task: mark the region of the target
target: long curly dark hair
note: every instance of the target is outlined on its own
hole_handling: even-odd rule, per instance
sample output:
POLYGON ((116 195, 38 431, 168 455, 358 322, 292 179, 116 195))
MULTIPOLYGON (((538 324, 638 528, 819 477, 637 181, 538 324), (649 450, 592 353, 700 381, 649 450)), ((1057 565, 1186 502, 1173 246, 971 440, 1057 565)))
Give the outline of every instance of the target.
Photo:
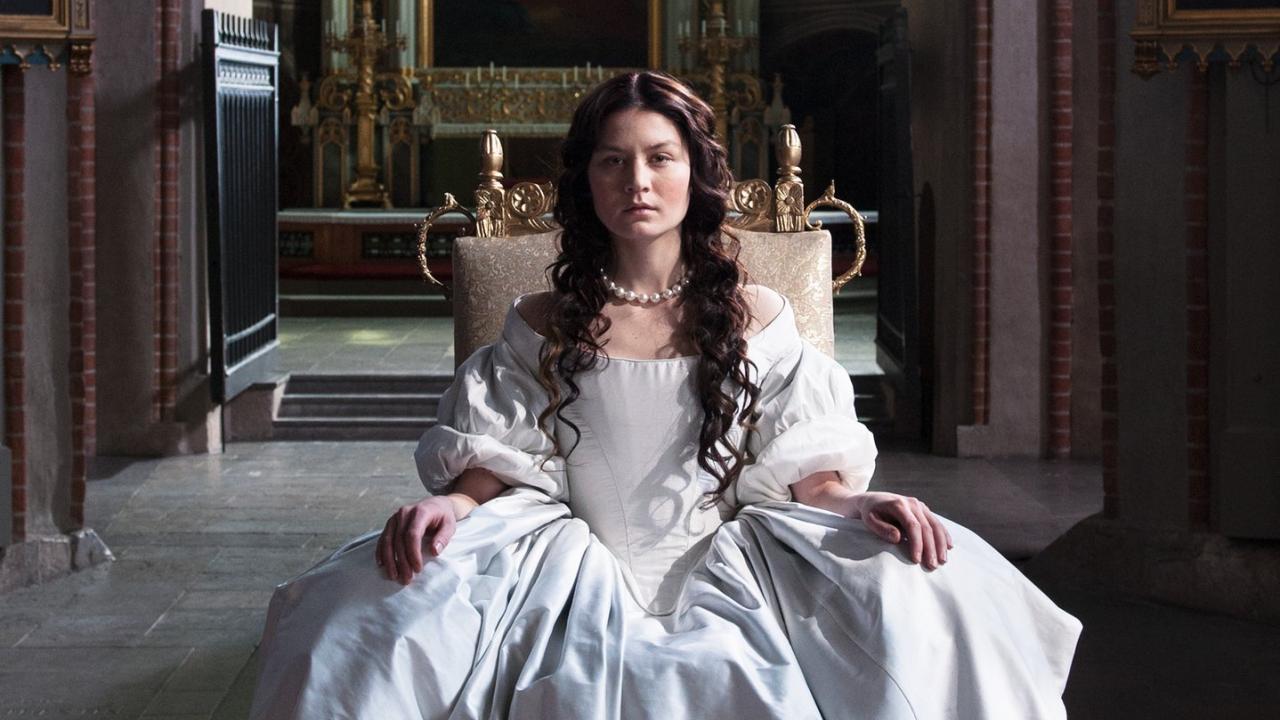
MULTIPOLYGON (((691 281, 675 301, 682 303, 689 339, 697 350, 696 393, 703 413, 697 463, 719 481, 716 489, 708 493, 708 506, 719 500, 751 459, 744 443, 735 448, 726 435, 739 422, 749 434, 753 429, 760 389, 750 378, 756 367, 748 358, 744 336, 751 315, 740 286, 746 275, 737 258, 738 244, 721 234, 731 177, 724 148, 715 138, 715 115, 709 106, 675 78, 659 72, 639 72, 614 77, 595 88, 578 106, 562 150, 555 218, 563 228, 558 258, 548 269, 554 291, 548 312, 545 343, 540 354, 539 380, 552 400, 538 419, 545 432, 548 418, 553 414, 580 436, 578 429, 562 412, 581 395, 574 374, 593 368, 606 356, 598 340, 611 324, 601 311, 610 297, 599 269, 612 266, 613 250, 608 231, 595 212, 588 179, 588 167, 606 119, 621 110, 639 108, 661 114, 678 127, 691 159, 691 196, 681 230, 681 256, 692 273, 691 281), (740 406, 736 399, 739 393, 746 393, 740 406)), ((549 432, 559 454, 561 448, 553 433, 549 432)))

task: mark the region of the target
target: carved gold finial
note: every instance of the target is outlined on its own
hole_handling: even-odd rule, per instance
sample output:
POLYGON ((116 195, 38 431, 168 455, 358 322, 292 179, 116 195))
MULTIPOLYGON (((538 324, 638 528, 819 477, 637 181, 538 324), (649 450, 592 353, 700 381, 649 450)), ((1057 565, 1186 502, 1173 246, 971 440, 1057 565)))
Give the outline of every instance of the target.
POLYGON ((487 129, 481 138, 481 170, 479 174, 480 181, 475 194, 476 204, 477 237, 500 237, 506 235, 505 194, 502 182, 503 147, 495 129, 487 129))
POLYGON ((779 232, 800 232, 805 228, 804 197, 803 183, 800 177, 800 163, 802 151, 799 135, 794 125, 786 124, 780 129, 777 140, 776 153, 779 166, 777 183, 775 187, 775 230, 779 232))
POLYGON ((778 136, 776 155, 779 166, 779 180, 799 180, 800 164, 802 153, 800 138, 794 124, 786 124, 781 127, 778 136))
POLYGON ((483 134, 481 141, 481 169, 479 174, 482 188, 501 188, 501 180, 503 176, 501 170, 504 158, 504 153, 501 141, 495 129, 487 129, 483 134))

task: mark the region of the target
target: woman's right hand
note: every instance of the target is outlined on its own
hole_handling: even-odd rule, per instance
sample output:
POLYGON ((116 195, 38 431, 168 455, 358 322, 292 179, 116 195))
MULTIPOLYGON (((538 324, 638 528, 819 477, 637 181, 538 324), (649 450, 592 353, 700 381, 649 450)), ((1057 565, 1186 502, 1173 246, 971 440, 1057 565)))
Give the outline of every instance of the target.
POLYGON ((415 574, 423 570, 423 546, 425 540, 430 540, 431 552, 434 557, 440 555, 454 534, 456 526, 455 511, 452 501, 444 496, 433 496, 414 504, 403 506, 390 516, 378 541, 375 553, 378 565, 384 568, 388 578, 407 586, 415 574))

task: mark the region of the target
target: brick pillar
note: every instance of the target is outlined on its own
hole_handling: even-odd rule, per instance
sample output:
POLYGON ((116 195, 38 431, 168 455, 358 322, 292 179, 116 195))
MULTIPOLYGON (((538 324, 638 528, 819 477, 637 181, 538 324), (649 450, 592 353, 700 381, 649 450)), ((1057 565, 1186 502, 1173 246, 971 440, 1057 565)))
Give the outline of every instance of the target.
POLYGON ((1050 265, 1049 392, 1049 452, 1052 457, 1069 458, 1071 450, 1072 307, 1073 303, 1072 252, 1073 221, 1072 176, 1073 91, 1072 49, 1073 13, 1071 0, 1054 0, 1051 19, 1052 25, 1050 126, 1051 138, 1050 265))
POLYGON ((4 340, 5 441, 12 453, 12 542, 16 544, 26 539, 27 486, 26 481, 24 335, 25 201, 25 75, 16 65, 6 65, 2 68, 4 101, 3 116, 5 192, 4 255, 4 305, 3 314, 4 340))
POLYGON ((1208 83, 1206 70, 1189 63, 1190 76, 1187 109, 1184 186, 1184 201, 1186 228, 1187 356, 1187 431, 1188 517, 1192 528, 1208 529, 1210 518, 1209 435, 1209 332, 1208 245, 1208 83))
POLYGON ((177 397, 177 355, 179 184, 180 116, 178 87, 181 9, 180 0, 159 0, 155 16, 156 56, 160 59, 156 110, 155 173, 155 199, 156 218, 153 257, 153 276, 155 280, 153 339, 154 370, 152 415, 155 420, 172 420, 177 397))
POLYGON ((71 518, 79 527, 84 525, 84 502, 89 459, 96 454, 96 201, 95 160, 96 156, 95 85, 94 75, 71 73, 68 78, 68 197, 70 289, 70 387, 72 417, 72 437, 71 518))
POLYGON ((989 309, 991 164, 990 159, 992 20, 991 0, 976 0, 973 5, 975 36, 974 42, 973 153, 973 228, 974 244, 972 272, 973 337, 972 358, 973 367, 972 390, 973 425, 987 424, 988 417, 989 309))
POLYGON ((1098 122, 1098 212, 1098 286, 1101 392, 1102 437, 1101 441, 1105 515, 1114 518, 1119 514, 1119 491, 1117 481, 1118 401, 1115 324, 1114 205, 1115 100, 1116 92, 1116 36, 1114 0, 1098 0, 1099 103, 1098 122))

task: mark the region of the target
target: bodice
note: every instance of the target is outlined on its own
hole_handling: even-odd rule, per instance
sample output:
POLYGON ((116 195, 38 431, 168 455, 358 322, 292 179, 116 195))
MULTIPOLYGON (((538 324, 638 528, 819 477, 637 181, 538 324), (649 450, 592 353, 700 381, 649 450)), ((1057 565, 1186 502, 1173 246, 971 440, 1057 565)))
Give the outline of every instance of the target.
POLYGON ((704 492, 715 487, 714 477, 698 468, 697 453, 702 414, 696 400, 691 374, 697 358, 679 358, 667 360, 613 360, 577 377, 582 396, 564 409, 565 418, 576 426, 577 432, 562 420, 557 422, 557 437, 563 452, 568 453, 565 463, 571 509, 619 559, 628 585, 638 602, 653 614, 669 613, 686 571, 698 557, 701 543, 733 512, 726 502, 706 509, 704 492))

